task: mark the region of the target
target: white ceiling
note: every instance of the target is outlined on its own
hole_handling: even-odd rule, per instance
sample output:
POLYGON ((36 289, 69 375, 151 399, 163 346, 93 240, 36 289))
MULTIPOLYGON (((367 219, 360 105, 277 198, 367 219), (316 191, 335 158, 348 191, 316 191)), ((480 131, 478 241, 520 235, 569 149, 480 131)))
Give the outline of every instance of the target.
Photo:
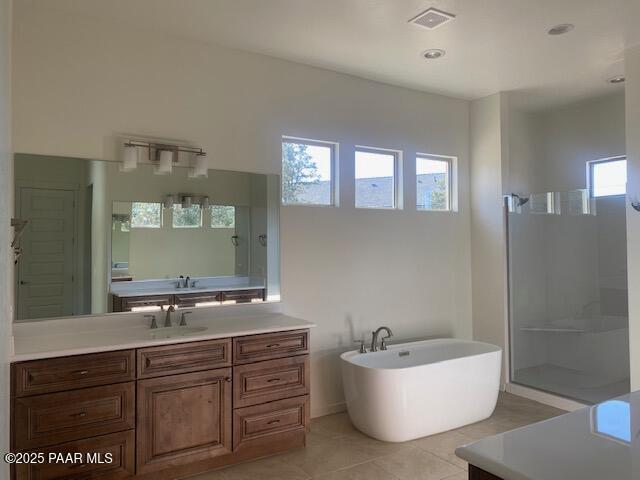
POLYGON ((622 89, 605 82, 609 77, 623 73, 624 47, 640 43, 640 31, 633 19, 640 20, 640 0, 30 0, 34 6, 56 9, 150 28, 182 37, 221 44, 346 73, 386 83, 468 99, 478 98, 500 91, 521 91, 520 98, 529 98, 529 106, 541 107, 573 101, 622 89), (431 6, 455 14, 456 19, 432 31, 407 23, 409 19, 431 6), (560 23, 573 23, 577 27, 566 35, 553 37, 546 34, 547 28, 560 23), (421 57, 421 52, 431 47, 447 50, 446 57, 428 62, 421 57))

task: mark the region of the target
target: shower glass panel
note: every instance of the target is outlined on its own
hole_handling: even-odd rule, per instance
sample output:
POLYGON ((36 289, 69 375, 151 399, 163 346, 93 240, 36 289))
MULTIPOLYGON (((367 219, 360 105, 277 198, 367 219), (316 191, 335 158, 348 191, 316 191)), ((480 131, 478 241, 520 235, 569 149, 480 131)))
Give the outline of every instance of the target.
POLYGON ((511 382, 574 399, 586 403, 596 403, 629 392, 629 363, 625 196, 620 195, 592 198, 587 189, 564 192, 549 192, 510 196, 506 198, 508 226, 511 382))

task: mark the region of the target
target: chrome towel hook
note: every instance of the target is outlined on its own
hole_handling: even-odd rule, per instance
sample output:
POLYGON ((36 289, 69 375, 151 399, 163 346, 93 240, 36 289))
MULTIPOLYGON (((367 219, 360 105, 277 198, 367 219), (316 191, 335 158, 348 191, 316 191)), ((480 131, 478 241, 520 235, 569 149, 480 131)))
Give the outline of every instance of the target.
POLYGON ((234 235, 231 237, 231 241, 234 246, 237 247, 239 246, 239 237, 238 235, 234 235))
POLYGON ((258 236, 258 240, 261 246, 266 247, 267 245, 267 236, 266 234, 262 234, 258 236))

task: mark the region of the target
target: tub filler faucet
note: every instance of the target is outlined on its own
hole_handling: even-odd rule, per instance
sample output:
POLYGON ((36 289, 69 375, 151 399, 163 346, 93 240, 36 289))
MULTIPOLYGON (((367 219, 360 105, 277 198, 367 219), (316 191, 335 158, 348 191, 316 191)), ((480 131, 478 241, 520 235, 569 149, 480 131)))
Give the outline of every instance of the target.
POLYGON ((370 351, 373 352, 378 351, 377 342, 378 344, 378 337, 381 331, 384 331, 388 334, 384 337, 382 337, 381 341, 380 350, 387 350, 387 345, 386 347, 385 339, 394 336, 390 328, 385 326, 381 326, 376 330, 372 332, 372 339, 370 351))

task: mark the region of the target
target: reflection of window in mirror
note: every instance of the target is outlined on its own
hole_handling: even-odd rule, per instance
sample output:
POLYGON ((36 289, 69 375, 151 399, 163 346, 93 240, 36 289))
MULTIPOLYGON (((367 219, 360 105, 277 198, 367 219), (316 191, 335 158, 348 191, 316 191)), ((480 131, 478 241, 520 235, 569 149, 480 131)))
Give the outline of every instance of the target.
POLYGON ((173 228, 200 228, 202 225, 202 210, 200 205, 193 205, 189 207, 183 208, 181 204, 173 204, 173 218, 172 222, 173 228))
POLYGON ((235 228, 235 207, 233 206, 213 205, 215 206, 211 206, 211 228, 235 228))
POLYGON ((132 202, 131 221, 131 228, 162 228, 162 205, 158 203, 132 202))

